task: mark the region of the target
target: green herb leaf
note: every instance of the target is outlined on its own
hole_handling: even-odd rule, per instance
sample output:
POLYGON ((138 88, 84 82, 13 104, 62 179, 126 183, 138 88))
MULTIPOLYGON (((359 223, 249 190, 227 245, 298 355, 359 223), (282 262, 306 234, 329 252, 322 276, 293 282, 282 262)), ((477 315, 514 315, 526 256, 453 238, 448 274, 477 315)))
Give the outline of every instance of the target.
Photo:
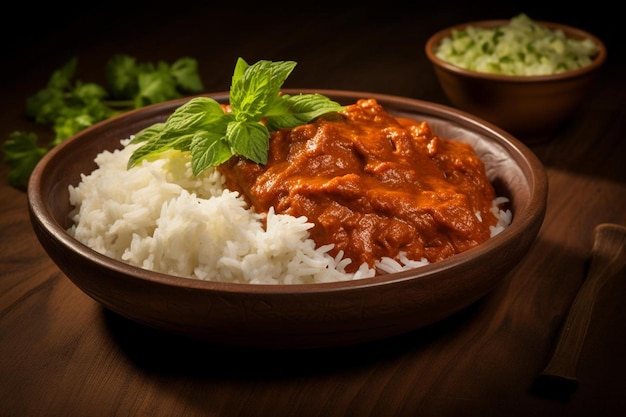
POLYGON ((166 62, 150 63, 139 63, 135 58, 124 55, 115 55, 105 64, 105 74, 106 86, 74 80, 77 67, 77 59, 73 58, 61 68, 53 72, 46 86, 26 100, 26 115, 37 123, 49 126, 54 133, 54 138, 48 141, 44 147, 36 146, 37 137, 25 132, 13 132, 11 139, 5 141, 3 147, 5 159, 10 167, 9 181, 13 186, 24 187, 36 163, 46 152, 69 137, 92 125, 122 112, 147 105, 180 97, 185 94, 201 92, 203 86, 197 70, 197 63, 193 58, 183 57, 170 66, 166 62))
POLYGON ((188 57, 184 57, 173 63, 171 67, 171 72, 179 87, 184 91, 194 92, 201 91, 204 87, 198 72, 198 64, 195 59, 188 57))
POLYGON ((105 67, 105 78, 110 89, 110 97, 114 99, 132 99, 132 107, 136 108, 180 97, 187 93, 199 92, 204 88, 199 76, 197 61, 189 57, 182 58, 170 65, 163 61, 155 63, 139 63, 135 58, 124 55, 116 55, 108 61, 105 67))
POLYGON ((263 164, 267 163, 267 155, 269 148, 269 141, 270 133, 266 127, 260 122, 243 122, 238 121, 228 124, 227 137, 232 149, 236 151, 240 155, 257 163, 263 164))
POLYGON ((177 109, 164 123, 144 129, 135 136, 131 143, 144 143, 132 153, 128 163, 130 169, 143 159, 153 159, 171 149, 190 152, 193 174, 197 175, 209 167, 220 165, 236 154, 259 164, 267 163, 270 133, 283 128, 289 128, 308 123, 316 118, 341 111, 344 107, 320 94, 281 95, 280 91, 283 84, 297 64, 291 61, 274 62, 262 60, 251 66, 239 57, 234 70, 230 92, 231 113, 225 113, 220 104, 209 97, 196 97, 177 109))
MULTIPOLYGON (((280 89, 294 68, 297 63, 289 61, 283 62, 260 61, 252 66, 248 66, 243 59, 239 58, 237 66, 245 67, 244 72, 240 75, 233 76, 230 94, 230 104, 234 113, 240 117, 249 120, 260 121, 267 111, 272 106, 279 96, 280 89)), ((236 75, 241 71, 235 71, 236 75)))
POLYGON ((13 132, 5 143, 3 148, 4 154, 4 160, 11 168, 8 177, 8 181, 11 186, 18 188, 26 188, 28 180, 32 171, 41 158, 47 153, 49 149, 37 145, 37 135, 33 133, 19 132, 13 132))
POLYGON ((232 155, 232 151, 224 135, 204 131, 199 133, 192 139, 191 154, 191 163, 193 175, 198 175, 209 166, 216 166, 228 160, 232 155))
POLYGON ((139 73, 137 78, 138 86, 138 92, 135 97, 134 104, 135 108, 139 108, 147 105, 181 97, 181 95, 177 90, 177 86, 176 81, 169 71, 169 67, 161 65, 155 70, 150 72, 139 73))
POLYGON ((145 143, 134 152, 129 159, 128 166, 132 167, 142 159, 152 160, 158 158, 160 154, 171 149, 186 151, 198 146, 206 147, 196 155, 202 155, 202 160, 207 160, 208 156, 204 155, 208 149, 215 145, 214 143, 223 140, 228 123, 233 119, 232 115, 224 113, 220 103, 210 98, 196 97, 176 109, 174 113, 168 117, 165 123, 156 124, 142 130, 132 139, 130 143, 145 143))
POLYGON ((266 116, 266 124, 269 130, 274 131, 286 128, 292 128, 306 123, 323 115, 337 111, 337 103, 333 102, 327 97, 320 94, 302 94, 293 96, 285 95, 281 96, 281 101, 269 111, 266 116))
POLYGON ((137 79, 138 67, 136 59, 126 55, 116 55, 106 63, 104 71, 106 82, 109 86, 111 97, 115 99, 120 98, 131 98, 136 96, 138 91, 137 79))

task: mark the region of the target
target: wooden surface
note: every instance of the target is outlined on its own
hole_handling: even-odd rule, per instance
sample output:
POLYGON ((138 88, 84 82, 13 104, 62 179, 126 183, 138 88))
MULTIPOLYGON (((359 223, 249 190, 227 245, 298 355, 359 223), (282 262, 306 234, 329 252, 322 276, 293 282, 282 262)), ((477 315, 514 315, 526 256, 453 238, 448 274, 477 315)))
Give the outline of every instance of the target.
POLYGON ((566 314, 583 281, 595 225, 606 222, 626 225, 626 89, 623 38, 616 14, 596 3, 589 9, 564 13, 529 4, 522 10, 496 3, 479 7, 464 3, 388 9, 382 3, 369 7, 308 2, 309 12, 284 5, 246 12, 215 6, 140 4, 134 7, 108 3, 86 5, 81 12, 51 5, 35 10, 18 5, 19 32, 2 29, 0 136, 4 141, 13 130, 38 130, 24 115, 25 99, 44 86, 52 72, 76 55, 81 79, 102 82, 102 67, 111 54, 126 53, 142 60, 171 62, 181 56, 197 57, 207 92, 227 90, 237 56, 253 63, 259 59, 292 60, 299 62, 286 87, 331 88, 399 95, 447 104, 422 49, 429 34, 446 26, 470 20, 511 17, 523 10, 537 20, 554 20, 592 31, 608 44, 608 60, 596 88, 571 122, 543 143, 531 147, 546 166, 550 184, 547 214, 539 236, 527 256, 490 295, 466 310, 434 326, 407 335, 362 346, 307 352, 280 352, 219 348, 153 331, 108 312, 73 285, 48 258, 35 237, 28 218, 26 193, 6 184, 7 165, 0 165, 0 416, 426 416, 626 416, 626 332, 626 276, 608 283, 601 292, 580 358, 577 391, 564 397, 555 386, 538 388, 536 378, 546 364, 566 314))

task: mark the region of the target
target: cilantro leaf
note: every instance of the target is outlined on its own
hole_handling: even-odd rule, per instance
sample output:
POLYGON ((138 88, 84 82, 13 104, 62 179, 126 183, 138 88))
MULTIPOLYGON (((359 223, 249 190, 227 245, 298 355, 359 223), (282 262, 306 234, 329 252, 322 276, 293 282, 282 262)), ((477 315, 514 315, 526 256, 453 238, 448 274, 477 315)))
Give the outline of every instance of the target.
POLYGON ((198 73, 198 65, 195 59, 188 57, 180 58, 171 65, 163 61, 155 63, 140 63, 135 58, 125 55, 116 55, 108 61, 105 67, 105 79, 110 89, 111 99, 131 99, 134 108, 139 108, 148 105, 180 97, 184 94, 198 92, 204 88, 198 73))
POLYGON ((181 97, 177 89, 176 81, 169 72, 169 67, 160 64, 154 71, 139 73, 137 77, 138 91, 134 99, 134 105, 136 109, 147 105, 181 97))
POLYGON ((25 188, 31 172, 42 157, 47 153, 49 149, 37 145, 37 135, 33 133, 19 132, 13 132, 4 144, 4 160, 11 168, 8 177, 8 181, 11 186, 18 188, 25 188))
POLYGON ((92 125, 122 112, 147 105, 180 97, 185 94, 200 92, 203 87, 199 74, 196 60, 185 56, 170 65, 162 61, 155 63, 140 63, 135 58, 125 55, 114 55, 105 65, 105 86, 74 79, 77 68, 77 59, 73 58, 52 74, 46 86, 26 99, 26 115, 38 124, 49 126, 55 135, 42 147, 37 145, 37 136, 24 132, 13 132, 10 139, 3 144, 5 160, 10 167, 9 176, 9 184, 18 187, 25 187, 33 168, 45 153, 69 137, 92 125))
POLYGON ((124 98, 135 97, 138 91, 137 78, 138 68, 136 59, 126 55, 116 55, 107 62, 104 69, 105 79, 108 86, 112 98, 124 98))
POLYGON ((182 57, 171 65, 171 73, 180 88, 185 91, 194 92, 201 91, 204 87, 201 79, 198 73, 198 64, 195 59, 188 57, 182 57))
POLYGON ((59 69, 53 72, 50 78, 47 87, 54 89, 62 90, 66 88, 70 87, 71 83, 76 71, 78 61, 77 58, 71 58, 65 65, 59 69))
POLYGON ((283 61, 275 62, 262 60, 250 66, 240 57, 234 69, 230 92, 231 113, 225 113, 219 102, 207 97, 195 97, 180 107, 162 124, 150 126, 137 134, 131 143, 143 143, 133 153, 128 162, 129 169, 144 159, 156 158, 172 149, 190 152, 192 170, 195 176, 211 166, 217 166, 225 162, 233 156, 238 155, 260 164, 267 163, 270 135, 272 131, 304 124, 324 115, 341 111, 344 107, 320 94, 281 95, 281 87, 297 64, 291 61, 283 61))

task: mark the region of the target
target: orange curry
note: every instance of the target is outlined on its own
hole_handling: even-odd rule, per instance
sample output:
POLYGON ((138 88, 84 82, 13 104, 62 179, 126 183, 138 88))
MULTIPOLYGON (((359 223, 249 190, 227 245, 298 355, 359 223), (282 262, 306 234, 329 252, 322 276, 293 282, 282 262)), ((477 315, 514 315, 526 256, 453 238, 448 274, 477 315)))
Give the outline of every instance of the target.
POLYGON ((304 216, 315 226, 309 231, 317 246, 333 244, 332 256, 341 251, 353 261, 345 270, 353 273, 364 261, 372 268, 383 257, 397 258, 401 251, 410 259, 435 262, 466 250, 490 238, 490 226, 496 225, 497 219, 491 210, 495 192, 486 176, 483 163, 468 144, 440 138, 433 133, 427 123, 391 116, 375 99, 362 99, 349 106, 334 119, 321 118, 312 123, 291 129, 284 129, 272 134, 267 165, 260 165, 235 156, 220 168, 229 189, 239 191, 258 212, 267 212, 272 205, 277 213, 304 216))

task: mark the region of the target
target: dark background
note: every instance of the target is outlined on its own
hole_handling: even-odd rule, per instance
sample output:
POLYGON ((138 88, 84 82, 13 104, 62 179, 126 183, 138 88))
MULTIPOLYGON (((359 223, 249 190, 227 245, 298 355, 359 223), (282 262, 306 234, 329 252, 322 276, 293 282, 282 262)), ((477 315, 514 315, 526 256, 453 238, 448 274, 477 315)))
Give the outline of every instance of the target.
POLYGON ((71 6, 51 2, 36 6, 23 2, 15 2, 11 13, 4 13, 4 24, 0 25, 2 45, 1 83, 10 83, 19 78, 40 80, 41 84, 28 86, 33 93, 44 86, 52 72, 75 56, 79 61, 77 77, 86 81, 102 82, 102 73, 81 71, 81 62, 89 61, 90 68, 101 68, 113 54, 124 53, 145 61, 163 60, 171 62, 183 56, 190 56, 199 60, 199 70, 208 92, 228 90, 235 61, 240 56, 252 63, 260 59, 298 61, 298 66, 284 86, 307 88, 335 88, 386 93, 445 102, 424 53, 424 46, 428 35, 446 26, 461 23, 458 16, 465 16, 464 21, 488 19, 508 19, 523 11, 534 19, 565 23, 592 32, 606 43, 609 51, 608 63, 616 59, 623 60, 624 40, 621 14, 600 2, 586 2, 579 6, 573 4, 555 5, 537 1, 522 2, 488 1, 478 3, 457 1, 400 3, 391 1, 363 2, 260 2, 254 3, 224 2, 125 2, 115 0, 106 2, 88 2, 71 6), (344 48, 358 48, 363 61, 346 62, 341 58, 344 48), (277 48, 271 39, 287 39, 295 33, 305 34, 302 41, 277 48), (163 54, 145 53, 140 46, 147 39, 163 46, 163 54), (411 81, 415 77, 432 77, 432 89, 418 89, 411 81), (338 29, 351 28, 352 36, 337 36, 338 29), (399 62, 406 71, 401 73, 386 72, 386 68, 397 68, 399 62), (259 41, 259 33, 263 33, 265 41, 259 41), (378 74, 374 82, 371 74, 378 74), (18 57, 20 65, 13 64, 18 57))

